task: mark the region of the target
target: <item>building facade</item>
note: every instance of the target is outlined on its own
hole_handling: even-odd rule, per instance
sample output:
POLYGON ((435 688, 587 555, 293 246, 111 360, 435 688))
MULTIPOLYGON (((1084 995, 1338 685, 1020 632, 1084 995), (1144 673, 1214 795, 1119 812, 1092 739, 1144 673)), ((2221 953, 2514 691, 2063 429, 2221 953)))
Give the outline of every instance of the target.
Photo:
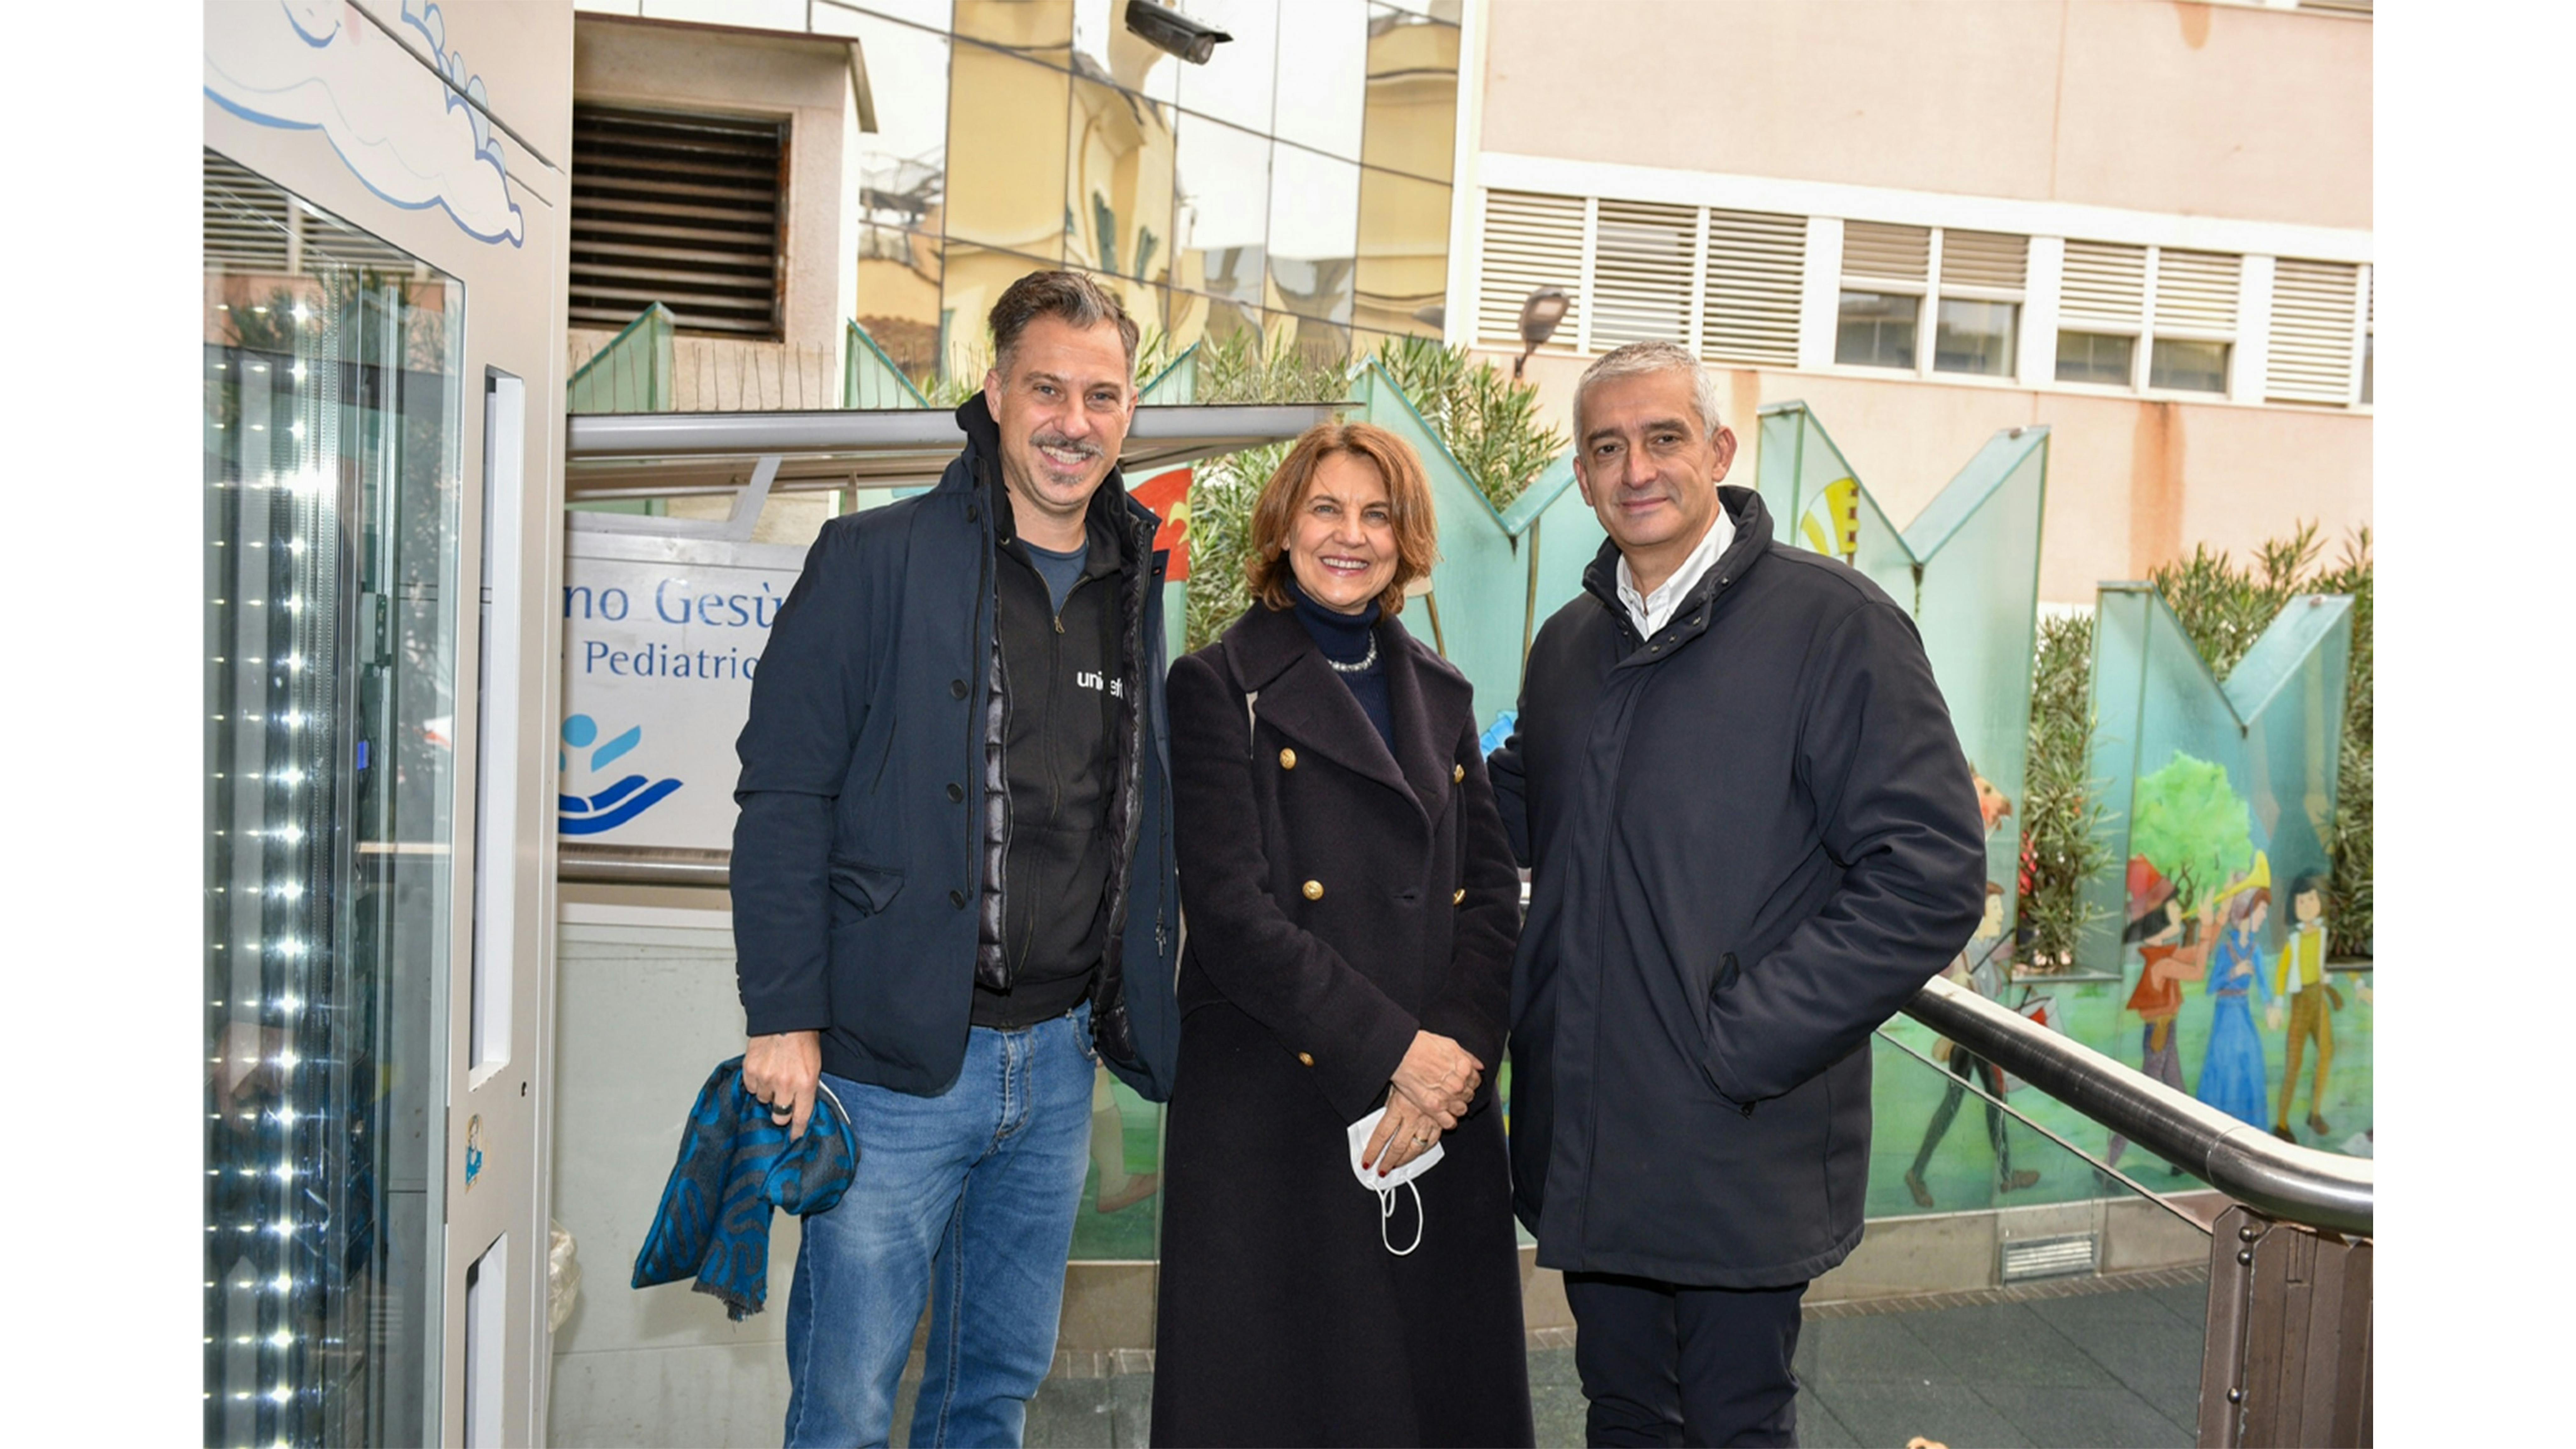
POLYGON ((1477 143, 1449 337, 1501 357, 1520 353, 1519 306, 1539 286, 1564 288, 1574 305, 1528 367, 1560 414, 1587 358, 1639 337, 1681 339, 1717 370, 1738 432, 1764 402, 1806 400, 1900 524, 1999 428, 2052 426, 2042 599, 2088 605, 2099 581, 2136 578, 2204 543, 2240 554, 2311 519, 2330 541, 2370 522, 2372 374, 2371 26, 2365 4, 1847 0, 1827 7, 1752 0, 1632 0, 1578 8, 1536 0, 1495 0, 1470 20, 1469 109, 1477 143), (1648 75, 1640 57, 1689 57, 1648 75))

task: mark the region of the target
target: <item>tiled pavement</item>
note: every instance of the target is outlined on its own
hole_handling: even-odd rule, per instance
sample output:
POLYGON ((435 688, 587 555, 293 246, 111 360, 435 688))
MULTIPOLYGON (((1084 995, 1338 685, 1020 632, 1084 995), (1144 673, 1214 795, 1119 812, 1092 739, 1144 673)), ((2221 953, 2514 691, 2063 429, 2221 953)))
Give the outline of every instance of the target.
MULTIPOLYGON (((1989 1446, 2116 1446, 2120 1449, 2192 1444, 2207 1283, 2197 1272, 2183 1270, 1897 1302, 1810 1307, 1795 1362, 1800 1379, 1799 1440, 1810 1446, 1902 1446, 1917 1435, 1958 1449, 1989 1446)), ((1026 1442, 1033 1449, 1146 1444, 1152 1381, 1142 1354, 1080 1363, 1067 1360, 1031 1406, 1026 1442)), ((1543 1334, 1528 1355, 1538 1444, 1557 1447, 1582 1444, 1584 1409, 1570 1346, 1551 1346, 1563 1333, 1543 1334)), ((907 1422, 914 1383, 906 1380, 895 1422, 907 1422)))

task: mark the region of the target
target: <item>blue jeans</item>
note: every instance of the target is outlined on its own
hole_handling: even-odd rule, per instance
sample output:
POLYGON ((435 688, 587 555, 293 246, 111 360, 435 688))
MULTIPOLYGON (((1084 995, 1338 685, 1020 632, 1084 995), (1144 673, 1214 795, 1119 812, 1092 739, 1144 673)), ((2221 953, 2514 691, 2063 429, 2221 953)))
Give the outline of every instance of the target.
POLYGON ((789 1446, 887 1445, 896 1391, 926 1296, 932 1311, 926 1368, 909 1431, 913 1446, 1018 1446, 1028 1404, 1052 1365, 1068 1250, 1088 1166, 1090 1100, 1095 1068, 1088 1003, 1066 1016, 1015 1032, 972 1027, 960 1078, 938 1097, 919 1097, 826 1074, 823 1079, 852 1119, 860 1151, 854 1182, 837 1207, 805 1219, 784 1332, 792 1387, 784 1442, 789 1446))

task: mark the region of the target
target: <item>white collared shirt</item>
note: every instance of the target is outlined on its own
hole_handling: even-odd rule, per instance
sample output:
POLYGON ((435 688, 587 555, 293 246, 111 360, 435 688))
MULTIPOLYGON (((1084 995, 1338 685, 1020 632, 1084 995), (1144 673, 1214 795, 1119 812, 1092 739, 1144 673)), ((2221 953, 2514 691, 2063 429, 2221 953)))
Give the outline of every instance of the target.
POLYGON ((1701 580, 1735 538, 1735 526, 1721 503, 1713 522, 1700 543, 1664 583, 1650 594, 1639 594, 1627 559, 1623 553, 1618 562, 1615 577, 1617 594, 1642 639, 1650 639, 1670 619, 1685 596, 1701 580))

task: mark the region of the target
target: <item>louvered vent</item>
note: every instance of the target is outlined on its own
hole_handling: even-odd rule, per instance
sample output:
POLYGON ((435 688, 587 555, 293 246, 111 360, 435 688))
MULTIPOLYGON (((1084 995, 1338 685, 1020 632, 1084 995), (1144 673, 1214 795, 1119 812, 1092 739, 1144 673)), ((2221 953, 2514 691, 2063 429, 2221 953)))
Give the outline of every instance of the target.
POLYGON ((665 305, 683 330, 775 339, 779 334, 786 123, 575 105, 569 319, 575 326, 622 327, 652 302, 665 305))
POLYGON ((1700 212, 1694 207, 1603 201, 1598 205, 1592 295, 1591 348, 1600 352, 1629 342, 1649 340, 1682 341, 1686 331, 1700 212))
POLYGON ((2061 325, 2074 330, 2096 327, 2135 330, 2143 320, 2146 249, 2136 246, 2069 240, 2065 245, 2060 310, 2061 325))
POLYGON ((2266 398, 2271 400, 2342 404, 2352 398, 2355 345, 2355 302, 2359 286, 2357 265, 2284 259, 2277 261, 2266 380, 2266 398))
POLYGON ((1708 252, 1704 287, 1701 355, 1708 360, 1794 367, 1797 363, 1799 322, 1807 224, 1801 216, 1715 210, 1708 212, 1708 252))
POLYGON ((245 168, 212 151, 204 153, 203 208, 205 260, 229 272, 286 273, 288 265, 288 236, 292 203, 282 190, 263 182, 245 168))
POLYGON ((1542 351, 1574 351, 1583 303, 1579 288, 1585 203, 1581 198, 1491 190, 1487 195, 1484 223, 1484 254, 1478 301, 1478 337, 1485 344, 1520 350, 1519 319, 1524 302, 1535 289, 1555 286, 1568 294, 1569 309, 1542 351))
POLYGON ((1940 273, 1942 292, 1974 290, 1988 294, 2006 294, 2017 299, 2025 288, 2028 247, 2026 236, 1949 229, 1942 232, 1940 273))
POLYGON ((1842 271, 1846 282, 1892 282, 1920 285, 1928 278, 1931 233, 1928 228, 1852 221, 1845 226, 1842 271))
POLYGON ((416 258, 334 219, 315 224, 317 214, 270 182, 218 153, 203 152, 203 218, 206 260, 229 273, 309 274, 308 256, 331 264, 409 275, 426 273, 416 258))
POLYGON ((2236 326, 2240 256, 2164 249, 2158 255, 2154 330, 2160 336, 2186 332, 2231 337, 2236 326))

